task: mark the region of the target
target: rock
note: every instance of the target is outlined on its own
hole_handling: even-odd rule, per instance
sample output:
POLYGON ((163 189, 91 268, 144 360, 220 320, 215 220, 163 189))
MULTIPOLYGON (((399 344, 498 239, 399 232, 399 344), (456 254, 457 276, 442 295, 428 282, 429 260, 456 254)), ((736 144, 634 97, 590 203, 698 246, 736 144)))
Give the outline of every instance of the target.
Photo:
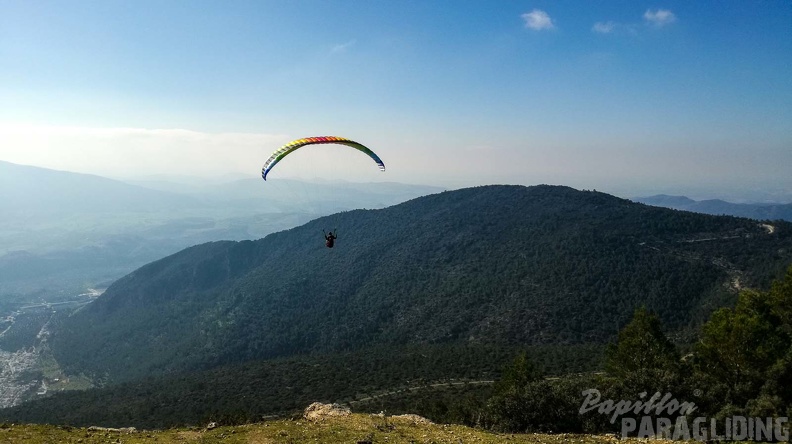
POLYGON ((420 424, 422 425, 433 424, 433 422, 425 418, 415 414, 403 414, 401 415, 396 415, 391 417, 391 419, 402 420, 408 421, 414 424, 420 424))
POLYGON ((95 426, 91 426, 86 429, 89 431, 111 432, 120 433, 125 433, 129 434, 133 433, 137 433, 137 429, 135 427, 115 428, 111 428, 95 426))
POLYGON ((314 402, 305 409, 304 414, 304 418, 312 421, 321 420, 327 417, 349 416, 352 413, 348 407, 338 404, 325 404, 317 402, 314 402))

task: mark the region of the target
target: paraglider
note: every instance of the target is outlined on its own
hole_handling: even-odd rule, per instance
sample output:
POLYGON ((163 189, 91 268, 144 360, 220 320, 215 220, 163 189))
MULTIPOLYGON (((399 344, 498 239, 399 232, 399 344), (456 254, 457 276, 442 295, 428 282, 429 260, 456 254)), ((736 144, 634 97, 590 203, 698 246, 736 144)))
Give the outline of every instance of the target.
MULTIPOLYGON (((284 145, 277 150, 267 159, 262 168, 262 178, 267 181, 267 176, 274 166, 285 157, 296 150, 307 145, 322 144, 336 144, 345 145, 356 149, 369 156, 377 165, 381 171, 385 171, 385 166, 379 156, 367 147, 355 141, 346 138, 334 136, 324 136, 320 137, 313 137, 298 139, 284 145)), ((335 240, 337 239, 337 229, 324 234, 326 248, 333 248, 335 240)))
MULTIPOLYGON (((329 248, 333 248, 335 239, 337 239, 337 235, 332 231, 328 233, 324 233, 324 229, 323 231, 326 242, 326 247, 329 248)), ((337 233, 337 228, 336 231, 337 233)))
POLYGON ((339 144, 349 146, 362 152, 372 158, 376 163, 381 171, 385 171, 384 164, 378 155, 365 146, 352 140, 341 137, 331 136, 323 136, 321 137, 312 137, 295 140, 286 144, 274 152, 266 161, 262 169, 262 178, 266 180, 268 174, 276 164, 289 154, 304 146, 316 144, 339 144))

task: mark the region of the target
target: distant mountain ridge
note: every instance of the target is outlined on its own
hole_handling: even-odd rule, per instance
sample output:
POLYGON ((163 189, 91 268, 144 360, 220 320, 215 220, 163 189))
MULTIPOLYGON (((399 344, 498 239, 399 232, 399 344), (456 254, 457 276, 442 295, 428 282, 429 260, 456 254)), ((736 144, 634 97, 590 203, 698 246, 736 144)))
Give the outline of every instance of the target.
POLYGON ((792 204, 766 204, 762 203, 750 204, 738 204, 716 199, 697 201, 684 196, 673 196, 661 194, 653 196, 635 198, 631 200, 649 205, 713 215, 727 215, 762 220, 779 220, 792 221, 792 204))
POLYGON ((122 381, 150 375, 211 368, 233 363, 313 352, 329 353, 376 345, 423 343, 550 344, 601 342, 611 338, 639 304, 658 312, 666 325, 678 332, 702 319, 713 309, 730 303, 737 288, 765 285, 792 261, 792 224, 776 222, 772 233, 754 220, 680 212, 638 204, 605 194, 551 186, 485 186, 429 195, 381 210, 355 210, 319 219, 256 241, 216 242, 195 246, 145 266, 117 281, 96 301, 55 326, 50 346, 67 372, 91 374, 106 381, 122 381), (336 249, 325 249, 320 231, 337 222, 340 234, 336 249))
POLYGON ((9 215, 32 212, 60 215, 84 212, 103 213, 119 212, 124 213, 170 211, 189 209, 202 210, 219 203, 230 204, 235 209, 254 203, 266 211, 307 211, 315 208, 345 210, 361 207, 377 208, 393 204, 422 195, 442 191, 439 187, 382 182, 368 184, 339 182, 317 184, 286 179, 264 182, 254 174, 252 178, 204 185, 170 183, 166 181, 138 181, 133 184, 95 175, 54 170, 0 161, 0 210, 9 215), (302 206, 295 201, 298 197, 309 202, 302 206))
POLYGON ((85 292, 85 287, 102 287, 142 265, 193 245, 210 241, 256 239, 275 231, 295 226, 322 215, 353 208, 381 208, 441 189, 434 187, 393 183, 357 184, 314 184, 285 180, 262 181, 257 170, 251 171, 251 178, 226 182, 196 180, 189 186, 160 181, 144 181, 137 185, 93 175, 54 170, 0 161, 0 304, 0 318, 7 313, 2 311, 2 304, 12 298, 26 304, 30 302, 28 295, 43 294, 41 301, 55 302, 51 299, 85 292))
POLYGON ((191 198, 173 193, 149 189, 94 175, 60 171, 0 161, 0 205, 0 211, 11 215, 22 212, 29 212, 58 214, 91 211, 89 212, 147 211, 184 208, 196 204, 191 198))

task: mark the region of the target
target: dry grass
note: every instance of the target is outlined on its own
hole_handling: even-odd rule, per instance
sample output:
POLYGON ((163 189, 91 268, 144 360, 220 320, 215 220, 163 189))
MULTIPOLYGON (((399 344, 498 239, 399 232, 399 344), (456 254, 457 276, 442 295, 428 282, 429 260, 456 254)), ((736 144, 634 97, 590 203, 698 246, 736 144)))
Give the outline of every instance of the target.
MULTIPOLYGON (((557 434, 553 435, 537 434, 497 434, 462 426, 425 423, 409 418, 385 418, 375 415, 353 414, 348 416, 326 418, 314 421, 302 420, 277 420, 254 424, 230 427, 220 427, 209 430, 197 429, 180 429, 156 431, 135 431, 103 430, 37 425, 13 425, 7 424, 0 426, 0 443, 100 444, 115 443, 129 444, 144 443, 254 444, 287 443, 320 443, 324 444, 369 442, 374 443, 446 443, 450 444, 469 443, 531 443, 562 444, 613 444, 617 439, 612 436, 557 434)), ((647 444, 655 441, 643 439, 618 440, 623 444, 647 444)), ((656 441, 665 444, 671 441, 656 441)))

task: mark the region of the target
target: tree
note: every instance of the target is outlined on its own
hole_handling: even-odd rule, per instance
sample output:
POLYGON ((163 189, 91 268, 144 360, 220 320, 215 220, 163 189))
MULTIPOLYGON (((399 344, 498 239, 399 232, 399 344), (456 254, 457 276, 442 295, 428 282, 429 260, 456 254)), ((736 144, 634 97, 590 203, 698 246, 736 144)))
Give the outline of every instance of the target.
POLYGON ((543 374, 537 367, 528 357, 526 352, 521 352, 511 364, 504 369, 501 379, 495 384, 495 395, 501 395, 518 391, 524 389, 529 383, 543 379, 543 374))
POLYGON ((695 350, 697 369, 725 388, 729 403, 743 407, 748 400, 756 397, 763 386, 765 399, 778 395, 786 397, 781 391, 785 385, 780 383, 789 373, 789 351, 792 344, 792 266, 783 280, 775 282, 769 292, 742 291, 734 308, 724 308, 716 311, 702 328, 701 339, 695 350))
POLYGON ((537 418, 533 417, 538 411, 531 404, 545 397, 546 392, 540 392, 538 398, 534 388, 535 383, 541 383, 543 378, 541 373, 527 357, 527 353, 523 352, 504 370, 501 379, 495 383, 494 393, 489 402, 489 409, 495 423, 496 428, 506 431, 514 431, 521 432, 529 430, 537 426, 537 418))
POLYGON ((642 380, 656 376, 660 372, 676 373, 678 369, 679 356, 675 347, 663 332, 660 320, 656 315, 649 313, 645 307, 640 307, 635 312, 632 321, 620 331, 617 342, 608 346, 606 350, 606 371, 613 376, 621 378, 635 378, 642 380))

